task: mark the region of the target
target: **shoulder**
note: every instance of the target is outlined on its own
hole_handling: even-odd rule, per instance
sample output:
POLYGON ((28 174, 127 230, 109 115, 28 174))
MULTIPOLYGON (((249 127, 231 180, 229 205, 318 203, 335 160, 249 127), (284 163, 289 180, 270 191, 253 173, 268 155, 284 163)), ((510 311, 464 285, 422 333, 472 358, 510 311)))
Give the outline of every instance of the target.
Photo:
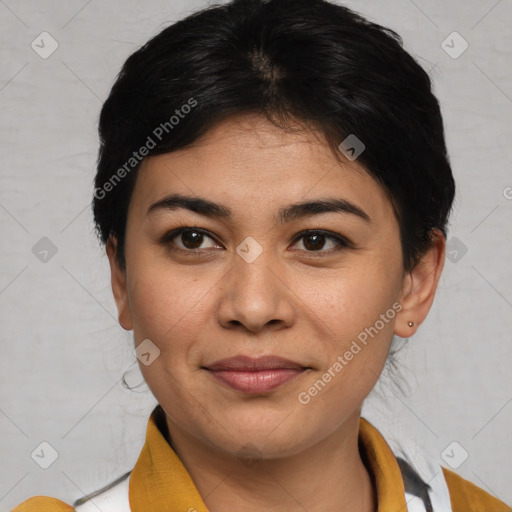
POLYGON ((57 499, 45 496, 36 496, 27 500, 14 508, 11 512, 74 512, 75 509, 71 506, 57 499))
POLYGON ((129 495, 129 489, 130 471, 110 484, 98 491, 74 502, 73 506, 67 504, 57 499, 44 496, 33 497, 14 508, 11 512, 99 512, 130 512, 129 495))
POLYGON ((453 512, 512 512, 512 507, 508 506, 479 487, 450 470, 442 466, 442 470, 446 481, 450 496, 453 512))
POLYGON ((76 501, 74 504, 76 512, 98 512, 99 509, 102 512, 130 512, 129 495, 129 485, 131 472, 128 472, 107 486, 84 498, 76 501))

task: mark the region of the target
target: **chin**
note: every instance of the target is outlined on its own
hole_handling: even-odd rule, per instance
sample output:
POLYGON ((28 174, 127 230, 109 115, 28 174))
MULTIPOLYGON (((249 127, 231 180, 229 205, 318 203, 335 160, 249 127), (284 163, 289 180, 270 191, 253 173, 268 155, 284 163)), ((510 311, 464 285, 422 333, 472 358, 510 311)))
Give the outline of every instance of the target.
POLYGON ((274 459, 294 455, 312 445, 322 437, 322 432, 316 432, 313 424, 299 421, 291 415, 271 411, 267 413, 252 413, 239 417, 231 415, 225 417, 220 429, 216 429, 216 434, 210 431, 206 434, 210 442, 222 450, 238 457, 247 458, 274 459))

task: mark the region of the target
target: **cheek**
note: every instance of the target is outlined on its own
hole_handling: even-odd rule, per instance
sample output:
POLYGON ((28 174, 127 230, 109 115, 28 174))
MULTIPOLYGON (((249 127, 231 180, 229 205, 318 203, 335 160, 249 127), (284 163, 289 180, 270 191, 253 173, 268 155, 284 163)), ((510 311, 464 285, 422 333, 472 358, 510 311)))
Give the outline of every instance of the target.
POLYGON ((310 305, 311 321, 316 325, 319 342, 318 349, 322 366, 309 384, 313 385, 326 372, 331 372, 326 377, 329 383, 320 393, 324 397, 319 402, 326 400, 359 402, 363 400, 372 389, 379 377, 388 356, 393 334, 396 316, 401 307, 397 300, 401 279, 401 265, 377 261, 360 268, 354 266, 332 278, 327 277, 320 282, 317 277, 313 288, 313 282, 303 278, 299 295, 304 303, 310 305), (311 290, 318 290, 314 294, 311 290))
POLYGON ((136 346, 147 338, 159 349, 159 357, 148 366, 140 365, 145 379, 155 395, 159 400, 159 388, 169 391, 181 388, 177 383, 187 382, 187 386, 192 385, 197 367, 202 358, 201 346, 197 341, 204 338, 204 329, 211 324, 212 308, 212 295, 221 276, 211 269, 190 266, 172 267, 168 262, 150 258, 149 254, 145 257, 142 250, 133 256, 128 266, 132 271, 127 280, 131 314, 133 322, 133 334, 136 346))
POLYGON ((194 377, 193 370, 197 370, 197 361, 199 357, 195 343, 199 339, 204 323, 207 302, 204 297, 208 287, 200 286, 197 278, 184 276, 178 272, 162 272, 153 266, 145 265, 131 268, 137 271, 137 280, 128 283, 133 324, 133 333, 136 346, 148 338, 159 349, 158 356, 149 365, 139 364, 144 378, 155 397, 161 403, 166 403, 170 398, 178 403, 183 404, 190 402, 190 394, 187 390, 192 385, 194 377))
POLYGON ((132 265, 134 279, 128 281, 128 291, 130 299, 130 308, 134 325, 134 334, 136 342, 142 337, 153 339, 158 344, 171 337, 187 338, 194 335, 201 324, 199 320, 204 311, 209 283, 187 271, 170 271, 157 265, 132 265))
POLYGON ((312 313, 313 320, 317 318, 317 325, 324 325, 329 336, 345 342, 356 338, 358 334, 373 326, 379 320, 377 327, 386 338, 392 333, 396 312, 393 306, 397 307, 397 299, 401 283, 401 266, 385 265, 376 262, 350 267, 345 271, 319 278, 318 274, 312 273, 308 279, 308 273, 303 273, 297 285, 299 289, 296 294, 312 313), (380 316, 384 314, 384 320, 379 322, 380 316))

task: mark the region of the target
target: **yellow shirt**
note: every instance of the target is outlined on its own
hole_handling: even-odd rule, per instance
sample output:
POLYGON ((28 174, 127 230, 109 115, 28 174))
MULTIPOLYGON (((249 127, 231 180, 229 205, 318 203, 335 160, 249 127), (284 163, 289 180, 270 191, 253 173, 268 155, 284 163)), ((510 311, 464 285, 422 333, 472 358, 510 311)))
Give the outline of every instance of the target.
MULTIPOLYGON (((158 406, 151 415, 148 424, 145 443, 138 460, 130 476, 129 489, 129 499, 132 512, 185 512, 189 511, 206 512, 208 511, 187 471, 157 426, 157 418, 162 413, 158 406)), ((382 435, 367 420, 360 418, 359 442, 377 491, 378 512, 407 512, 403 479, 397 460, 382 435)), ((453 472, 443 467, 442 469, 449 492, 453 512, 512 512, 512 508, 453 472)), ((74 512, 73 507, 57 499, 37 495, 14 508, 12 512, 74 512)))

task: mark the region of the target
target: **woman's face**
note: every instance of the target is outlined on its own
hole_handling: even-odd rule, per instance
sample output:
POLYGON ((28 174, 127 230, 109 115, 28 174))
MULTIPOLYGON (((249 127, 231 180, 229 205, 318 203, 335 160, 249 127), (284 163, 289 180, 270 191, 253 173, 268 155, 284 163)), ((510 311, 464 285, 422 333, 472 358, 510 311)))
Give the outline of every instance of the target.
POLYGON ((126 271, 114 270, 114 288, 122 327, 133 329, 144 378, 166 413, 171 426, 225 452, 234 454, 251 445, 264 457, 284 456, 308 448, 336 431, 345 421, 358 416, 363 401, 377 381, 388 355, 405 283, 398 223, 385 190, 355 162, 340 163, 328 147, 310 132, 292 133, 279 129, 263 118, 244 116, 223 121, 188 149, 146 159, 141 167, 129 208, 126 235, 126 271), (176 201, 179 195, 198 202, 176 201), (320 201, 323 205, 299 206, 320 201), (182 234, 172 232, 188 227, 182 234))

